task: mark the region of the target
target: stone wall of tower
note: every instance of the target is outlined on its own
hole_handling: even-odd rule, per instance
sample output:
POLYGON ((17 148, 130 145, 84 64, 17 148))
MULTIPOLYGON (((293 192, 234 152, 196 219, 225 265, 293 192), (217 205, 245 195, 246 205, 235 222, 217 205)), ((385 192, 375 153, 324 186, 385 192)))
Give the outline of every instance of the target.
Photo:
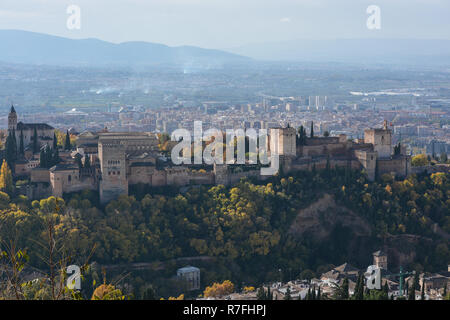
POLYGON ((99 149, 99 155, 101 175, 101 179, 99 187, 100 195, 100 202, 105 203, 111 201, 121 195, 128 195, 128 183, 126 173, 126 164, 125 145, 118 139, 100 138, 98 147, 99 149))
POLYGON ((50 182, 52 190, 52 195, 56 197, 62 197, 64 193, 68 193, 77 192, 84 190, 97 190, 97 185, 94 176, 88 177, 81 177, 78 169, 70 169, 68 170, 50 172, 50 182))
POLYGON ((365 170, 369 179, 369 180, 374 181, 376 177, 377 156, 377 152, 371 151, 360 150, 356 150, 355 153, 356 158, 358 159, 362 166, 365 170))
POLYGON ((411 171, 411 156, 396 156, 390 159, 378 159, 378 175, 389 174, 393 174, 400 177, 405 177, 409 175, 411 171))
POLYGON ((374 150, 378 153, 378 158, 387 158, 391 157, 392 153, 392 134, 391 130, 387 129, 369 129, 364 131, 364 142, 372 144, 374 146, 374 150))
POLYGON ((296 157, 296 132, 295 128, 287 127, 289 128, 274 128, 270 129, 270 148, 271 152, 274 152, 276 148, 275 142, 278 141, 278 151, 279 155, 290 156, 296 157))

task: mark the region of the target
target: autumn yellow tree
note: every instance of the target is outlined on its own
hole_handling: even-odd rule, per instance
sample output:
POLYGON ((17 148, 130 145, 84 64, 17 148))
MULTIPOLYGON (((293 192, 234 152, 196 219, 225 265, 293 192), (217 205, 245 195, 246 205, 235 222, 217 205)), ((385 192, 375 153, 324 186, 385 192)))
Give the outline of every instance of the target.
POLYGON ((417 155, 412 158, 412 162, 411 162, 413 166, 424 166, 429 164, 429 162, 427 156, 424 154, 420 154, 418 155, 417 155))
POLYGON ((125 296, 122 293, 120 289, 116 289, 113 285, 104 283, 95 289, 92 296, 91 300, 125 300, 125 296))
POLYGON ((212 297, 220 297, 226 295, 228 295, 234 292, 234 285, 231 281, 227 280, 226 280, 222 283, 215 283, 211 286, 207 287, 204 291, 204 296, 205 298, 212 297))
POLYGON ((12 177, 12 173, 6 161, 7 160, 4 160, 1 167, 0 172, 0 189, 8 194, 12 194, 14 188, 13 183, 12 177))

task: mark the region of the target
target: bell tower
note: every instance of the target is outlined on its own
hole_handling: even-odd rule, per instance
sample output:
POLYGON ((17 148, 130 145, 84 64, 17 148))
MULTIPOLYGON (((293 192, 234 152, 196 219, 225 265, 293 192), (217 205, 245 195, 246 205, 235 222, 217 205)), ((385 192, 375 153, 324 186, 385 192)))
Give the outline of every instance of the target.
POLYGON ((10 112, 8 116, 8 130, 11 131, 16 130, 17 128, 17 114, 15 110, 13 105, 12 104, 10 112))

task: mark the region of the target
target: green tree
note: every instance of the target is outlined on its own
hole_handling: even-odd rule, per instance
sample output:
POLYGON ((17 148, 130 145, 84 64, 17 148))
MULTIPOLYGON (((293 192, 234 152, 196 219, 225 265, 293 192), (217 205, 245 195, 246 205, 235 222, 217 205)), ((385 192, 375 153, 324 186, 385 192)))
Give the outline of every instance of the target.
POLYGON ((314 138, 314 126, 313 121, 311 121, 310 136, 312 138, 314 138))
POLYGON ((411 161, 412 165, 415 166, 425 166, 429 164, 429 160, 427 156, 424 154, 421 154, 414 156, 411 161))

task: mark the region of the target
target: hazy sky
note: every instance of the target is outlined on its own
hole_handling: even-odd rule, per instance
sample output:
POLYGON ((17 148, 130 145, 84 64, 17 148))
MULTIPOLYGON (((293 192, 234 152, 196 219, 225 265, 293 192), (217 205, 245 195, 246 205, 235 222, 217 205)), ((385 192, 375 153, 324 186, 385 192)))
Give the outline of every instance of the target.
POLYGON ((307 38, 365 38, 369 37, 450 39, 450 0, 259 0, 58 0, 0 0, 0 29, 18 29, 46 33, 74 38, 84 38, 93 37, 113 42, 119 42, 139 40, 174 45, 193 45, 211 48, 230 48, 252 43, 256 43, 307 38), (81 30, 68 30, 65 25, 69 15, 65 11, 72 3, 81 7, 81 30), (366 23, 368 16, 366 10, 369 5, 378 5, 381 9, 381 30, 367 30, 366 23))

